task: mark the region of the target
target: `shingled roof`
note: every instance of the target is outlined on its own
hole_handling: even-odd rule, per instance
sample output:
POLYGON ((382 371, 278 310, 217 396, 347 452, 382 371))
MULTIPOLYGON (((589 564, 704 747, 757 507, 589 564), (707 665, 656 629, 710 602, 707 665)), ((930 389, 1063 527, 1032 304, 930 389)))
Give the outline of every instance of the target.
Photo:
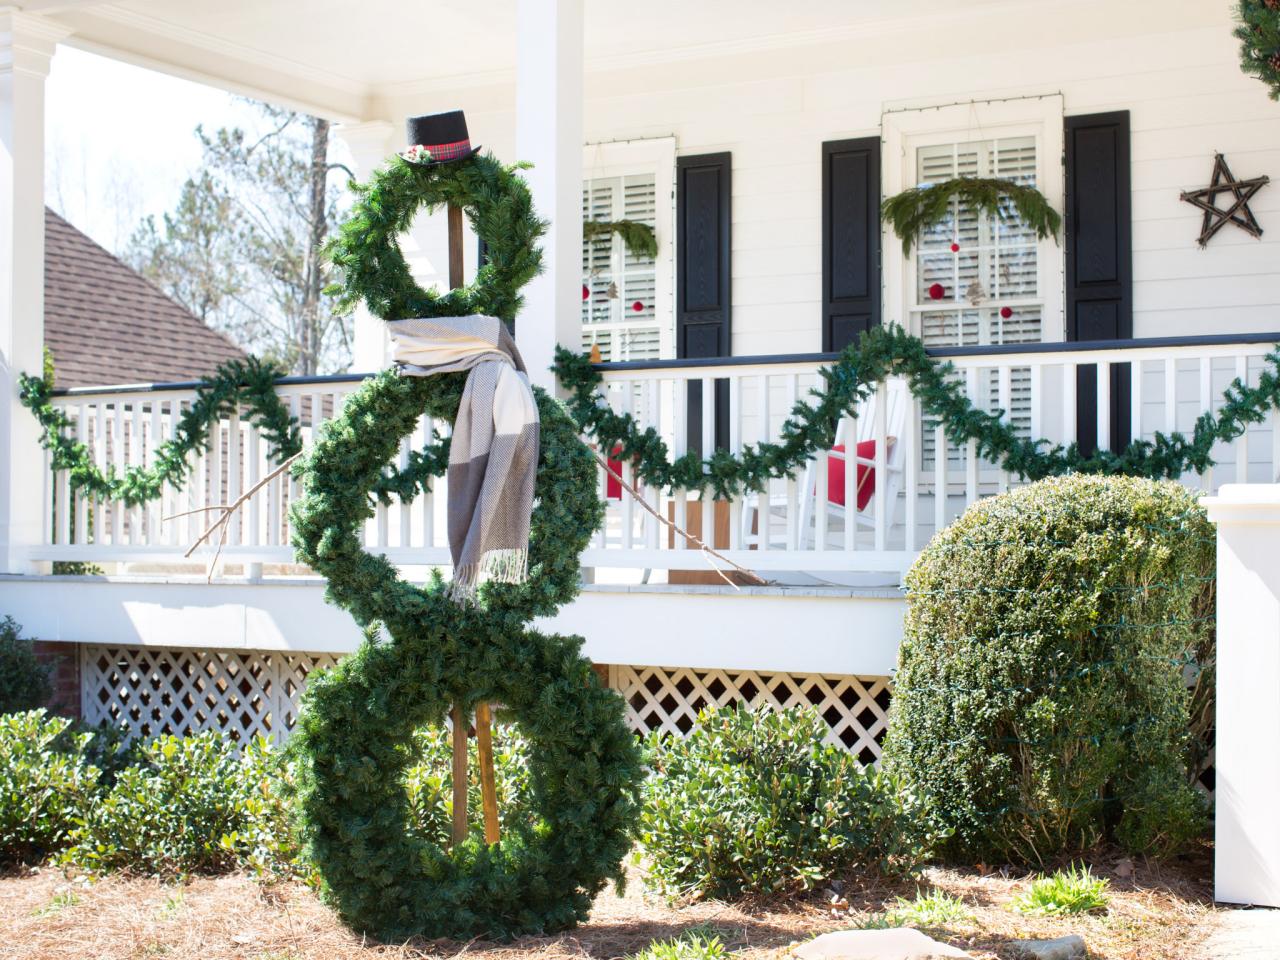
POLYGON ((45 342, 54 354, 57 387, 69 387, 193 380, 209 375, 222 361, 246 356, 242 350, 57 214, 46 208, 45 229, 45 342))

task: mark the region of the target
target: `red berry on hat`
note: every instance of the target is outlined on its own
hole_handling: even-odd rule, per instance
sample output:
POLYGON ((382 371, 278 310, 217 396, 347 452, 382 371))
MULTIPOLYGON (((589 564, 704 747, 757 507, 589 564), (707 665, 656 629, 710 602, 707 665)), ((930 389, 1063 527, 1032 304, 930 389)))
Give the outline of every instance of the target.
POLYGON ((941 300, 945 295, 945 287, 940 283, 933 283, 928 289, 928 293, 931 299, 936 300, 941 300))
POLYGON ((1005 306, 1000 309, 1000 316, 1004 319, 1009 319, 1013 314, 1013 309, 1007 306, 1005 306))

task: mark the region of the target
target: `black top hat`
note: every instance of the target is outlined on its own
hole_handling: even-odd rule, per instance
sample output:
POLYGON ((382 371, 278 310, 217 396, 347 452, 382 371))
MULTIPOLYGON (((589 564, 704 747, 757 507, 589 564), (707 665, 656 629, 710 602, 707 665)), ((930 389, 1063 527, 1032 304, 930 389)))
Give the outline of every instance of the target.
POLYGON ((471 147, 465 116, 461 109, 446 112, 409 118, 406 122, 406 137, 409 148, 400 155, 411 162, 429 165, 466 159, 475 154, 481 147, 471 147))

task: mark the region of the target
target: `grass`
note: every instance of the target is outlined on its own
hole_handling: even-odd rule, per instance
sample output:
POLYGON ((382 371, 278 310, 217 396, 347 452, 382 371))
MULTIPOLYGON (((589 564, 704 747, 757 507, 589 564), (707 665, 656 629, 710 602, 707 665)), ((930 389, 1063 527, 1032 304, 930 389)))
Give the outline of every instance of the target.
POLYGON ((704 925, 686 930, 677 937, 653 942, 647 947, 634 955, 634 960, 722 960, 726 954, 725 948, 720 938, 713 929, 704 925))
POLYGON ((1088 867, 1081 865, 1058 871, 1049 876, 1038 876, 1024 892, 1014 899, 1013 906, 1018 912, 1033 916, 1058 916, 1088 913, 1107 909, 1109 901, 1109 881, 1104 878, 1095 877, 1088 867))
POLYGON ((47 905, 32 912, 32 916, 41 917, 53 916, 68 908, 75 906, 81 902, 79 897, 73 890, 65 890, 57 893, 53 896, 47 905))
POLYGON ((898 897, 894 907, 882 914, 885 927, 909 926, 924 930, 944 928, 953 924, 971 922, 974 914, 962 899, 935 888, 925 892, 918 890, 913 901, 898 897))

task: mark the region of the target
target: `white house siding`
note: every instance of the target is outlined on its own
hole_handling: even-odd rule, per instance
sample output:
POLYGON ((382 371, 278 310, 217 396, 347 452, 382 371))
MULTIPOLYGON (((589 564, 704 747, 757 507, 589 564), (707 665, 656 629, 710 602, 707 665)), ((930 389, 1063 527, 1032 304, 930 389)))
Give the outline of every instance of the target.
MULTIPOLYGON (((1128 109, 1132 128, 1134 332, 1137 337, 1271 330, 1280 325, 1275 308, 1280 302, 1280 183, 1264 189, 1251 204, 1267 234, 1259 241, 1229 226, 1203 252, 1195 245, 1201 214, 1177 198, 1181 190, 1207 185, 1214 150, 1222 151, 1237 176, 1280 175, 1280 106, 1268 99, 1264 85, 1240 73, 1230 0, 1055 2, 1024 1, 973 8, 962 3, 924 23, 916 20, 833 30, 799 47, 780 37, 779 46, 588 73, 586 139, 590 142, 675 135, 679 154, 733 152, 733 352, 736 356, 821 350, 820 145, 822 141, 878 134, 885 110, 1044 94, 1061 94, 1067 115, 1128 109)), ((465 105, 477 138, 504 156, 512 156, 514 91, 500 85, 442 90, 434 102, 465 105)), ((422 97, 387 104, 390 116, 422 109, 422 97)), ((1046 339, 1060 336, 1061 318, 1046 318, 1046 339)), ((883 255, 900 256, 897 240, 887 236, 883 255)), ((887 311, 897 291, 884 292, 887 311)))

